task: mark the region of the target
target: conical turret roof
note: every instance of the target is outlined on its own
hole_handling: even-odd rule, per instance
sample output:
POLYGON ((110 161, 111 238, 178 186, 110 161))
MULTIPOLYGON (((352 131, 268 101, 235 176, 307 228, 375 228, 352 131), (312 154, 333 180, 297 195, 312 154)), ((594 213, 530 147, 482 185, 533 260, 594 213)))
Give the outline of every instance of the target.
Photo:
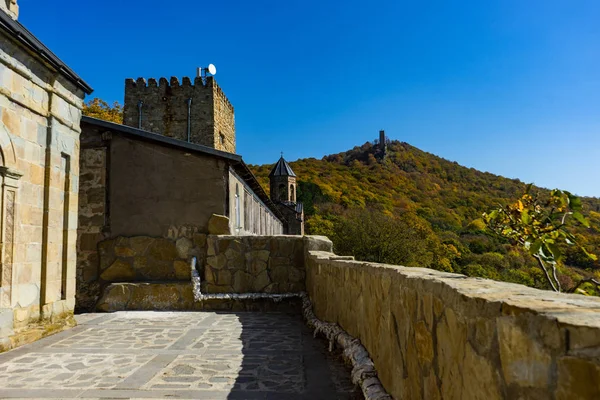
POLYGON ((296 176, 291 167, 283 157, 282 155, 281 157, 270 172, 269 177, 280 176, 287 176, 296 177, 296 176))

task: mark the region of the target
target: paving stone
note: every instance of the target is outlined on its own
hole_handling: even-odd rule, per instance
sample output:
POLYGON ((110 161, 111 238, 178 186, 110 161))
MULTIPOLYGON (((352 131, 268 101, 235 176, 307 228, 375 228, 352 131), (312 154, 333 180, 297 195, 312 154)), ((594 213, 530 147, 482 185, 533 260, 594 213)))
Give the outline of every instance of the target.
POLYGON ((340 359, 328 353, 326 343, 315 339, 298 316, 276 313, 145 312, 118 312, 111 314, 87 314, 81 317, 81 326, 4 354, 0 361, 0 397, 41 398, 130 398, 247 399, 270 398, 295 399, 314 398, 359 399, 361 395, 350 381, 349 372, 340 359))

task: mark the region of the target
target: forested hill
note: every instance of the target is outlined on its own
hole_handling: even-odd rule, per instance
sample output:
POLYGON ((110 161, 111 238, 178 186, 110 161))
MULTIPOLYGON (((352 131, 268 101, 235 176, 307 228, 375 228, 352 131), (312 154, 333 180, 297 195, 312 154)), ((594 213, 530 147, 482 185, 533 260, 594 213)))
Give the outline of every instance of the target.
MULTIPOLYGON (((298 178, 298 199, 305 204, 307 233, 326 234, 332 238, 337 251, 368 260, 417 265, 499 279, 515 281, 535 286, 545 286, 544 280, 539 280, 534 260, 486 232, 480 217, 483 212, 515 200, 526 191, 526 184, 516 179, 510 179, 469 168, 422 151, 406 143, 394 141, 388 144, 385 158, 381 160, 380 146, 368 142, 347 152, 326 156, 320 160, 309 158, 290 163, 298 178), (378 243, 388 241, 386 248, 377 248, 378 243)), ((600 198, 583 198, 584 212, 592 224, 592 229, 576 228, 577 236, 590 251, 600 255, 600 198)), ((580 268, 574 274, 584 275, 600 270, 600 263, 593 263, 574 248, 566 249, 566 264, 580 268)), ((268 176, 272 165, 251 166, 263 186, 268 188, 268 176)), ((543 196, 549 192, 545 189, 533 188, 543 196)), ((570 278, 568 271, 563 277, 568 287, 570 278)))

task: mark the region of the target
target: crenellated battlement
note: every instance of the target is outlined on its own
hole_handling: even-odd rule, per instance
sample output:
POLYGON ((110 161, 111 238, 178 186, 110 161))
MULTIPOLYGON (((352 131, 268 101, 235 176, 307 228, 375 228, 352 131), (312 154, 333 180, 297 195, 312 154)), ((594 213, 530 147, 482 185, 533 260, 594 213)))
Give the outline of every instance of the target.
POLYGON ((210 76, 204 79, 200 77, 195 77, 193 83, 191 77, 183 77, 180 83, 178 77, 173 76, 168 79, 162 76, 158 81, 154 78, 150 78, 147 80, 142 77, 138 77, 137 79, 127 78, 125 82, 125 90, 143 90, 149 88, 170 88, 171 90, 182 87, 187 88, 193 87, 194 89, 198 88, 202 90, 212 89, 216 95, 220 96, 228 107, 229 107, 233 110, 234 108, 222 89, 217 83, 214 78, 210 76))
POLYGON ((230 152, 235 152, 235 134, 234 107, 213 77, 209 76, 205 78, 197 77, 193 80, 189 77, 172 77, 168 80, 166 77, 146 79, 142 77, 135 79, 130 78, 125 80, 124 124, 164 135, 230 152))

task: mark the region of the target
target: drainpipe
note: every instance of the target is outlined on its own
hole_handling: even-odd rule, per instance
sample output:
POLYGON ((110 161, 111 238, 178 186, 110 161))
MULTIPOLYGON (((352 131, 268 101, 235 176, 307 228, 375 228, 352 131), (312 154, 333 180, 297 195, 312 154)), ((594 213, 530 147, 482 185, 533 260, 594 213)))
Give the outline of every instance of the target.
POLYGON ((191 108, 192 98, 188 98, 187 101, 188 110, 187 121, 187 142, 190 142, 191 140, 191 108))
POLYGON ((141 129, 142 125, 142 110, 143 102, 144 101, 140 100, 138 102, 138 129, 141 129))

